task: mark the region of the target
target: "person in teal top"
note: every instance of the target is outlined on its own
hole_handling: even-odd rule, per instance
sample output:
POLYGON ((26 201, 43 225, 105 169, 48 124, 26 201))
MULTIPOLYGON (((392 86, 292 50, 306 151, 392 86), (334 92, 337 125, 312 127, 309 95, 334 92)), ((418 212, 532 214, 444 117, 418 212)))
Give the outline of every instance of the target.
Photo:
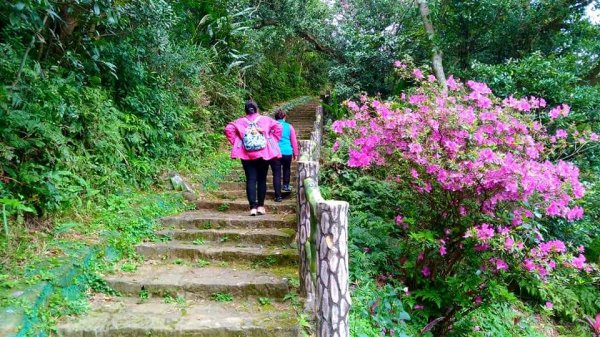
POLYGON ((282 136, 279 141, 279 145, 282 156, 281 158, 275 158, 270 161, 270 166, 273 172, 273 184, 275 192, 275 202, 282 202, 282 179, 283 181, 283 192, 291 193, 290 181, 292 160, 296 160, 298 155, 298 147, 296 133, 294 127, 286 121, 286 113, 283 109, 278 109, 275 114, 275 120, 281 124, 283 128, 282 136), (283 172, 283 180, 282 177, 282 170, 283 172))

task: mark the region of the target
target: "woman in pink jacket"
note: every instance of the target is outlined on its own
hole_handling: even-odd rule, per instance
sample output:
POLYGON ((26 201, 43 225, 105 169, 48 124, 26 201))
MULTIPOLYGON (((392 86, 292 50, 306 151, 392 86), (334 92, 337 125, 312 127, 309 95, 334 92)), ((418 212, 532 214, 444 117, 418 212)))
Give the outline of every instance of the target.
POLYGON ((232 145, 231 158, 237 158, 241 159, 246 178, 246 192, 250 208, 250 215, 265 214, 264 202, 266 194, 266 182, 269 164, 269 160, 282 157, 278 144, 278 142, 282 135, 282 125, 268 116, 263 116, 259 114, 257 105, 252 101, 248 101, 245 105, 246 116, 239 118, 225 126, 225 134, 228 140, 232 145))

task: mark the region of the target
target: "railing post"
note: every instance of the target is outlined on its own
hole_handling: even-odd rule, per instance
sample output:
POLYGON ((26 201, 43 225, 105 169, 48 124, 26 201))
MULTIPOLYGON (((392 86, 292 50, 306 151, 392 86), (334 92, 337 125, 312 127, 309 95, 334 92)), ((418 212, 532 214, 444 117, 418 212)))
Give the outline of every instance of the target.
POLYGON ((348 251, 348 215, 349 203, 342 201, 324 201, 318 203, 317 212, 319 221, 316 238, 318 252, 317 263, 316 301, 317 305, 317 337, 349 337, 349 310, 351 302, 349 290, 348 251))
POLYGON ((311 140, 299 140, 298 142, 299 154, 299 160, 301 160, 302 156, 309 156, 304 158, 307 160, 312 160, 312 156, 314 151, 315 144, 312 140, 312 132, 311 134, 311 140))
POLYGON ((299 207, 298 212, 298 227, 297 231, 298 235, 299 270, 300 288, 300 294, 306 297, 306 309, 314 315, 315 295, 315 287, 313 279, 311 275, 311 263, 315 258, 311 252, 311 244, 310 239, 311 235, 310 210, 310 206, 306 197, 304 182, 305 178, 311 178, 318 181, 318 163, 310 160, 309 154, 312 146, 311 142, 305 140, 299 142, 300 152, 300 160, 298 161, 297 184, 297 203, 299 207))

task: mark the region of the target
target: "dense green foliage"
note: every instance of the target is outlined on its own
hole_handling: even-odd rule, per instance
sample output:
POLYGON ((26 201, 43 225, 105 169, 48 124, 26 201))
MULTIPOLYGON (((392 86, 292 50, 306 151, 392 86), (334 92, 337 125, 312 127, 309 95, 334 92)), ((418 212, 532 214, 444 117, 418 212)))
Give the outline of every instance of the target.
POLYGON ((11 200, 8 210, 12 215, 20 204, 32 207, 37 215, 78 204, 83 199, 126 185, 149 186, 161 168, 191 165, 220 140, 217 132, 231 117, 240 113, 243 99, 252 97, 263 107, 290 98, 313 92, 321 83, 309 81, 308 75, 319 70, 303 64, 319 62, 319 57, 300 41, 286 38, 287 32, 251 29, 253 8, 237 2, 205 1, 83 1, 37 1, 3 2, 0 6, 0 50, 3 55, 0 65, 0 196, 7 203, 11 200))

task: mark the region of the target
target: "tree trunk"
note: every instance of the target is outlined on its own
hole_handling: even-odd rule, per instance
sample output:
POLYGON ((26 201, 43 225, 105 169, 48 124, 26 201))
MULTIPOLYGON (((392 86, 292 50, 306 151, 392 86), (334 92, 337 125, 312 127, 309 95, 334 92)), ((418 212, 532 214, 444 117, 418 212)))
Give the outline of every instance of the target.
POLYGON ((428 7, 427 0, 417 0, 419 8, 420 14, 422 18, 427 34, 432 43, 433 47, 433 55, 432 59, 433 67, 437 80, 441 84, 445 91, 447 91, 447 86, 446 79, 443 67, 442 58, 442 52, 436 44, 434 40, 435 36, 435 32, 431 21, 429 17, 430 12, 428 7))

